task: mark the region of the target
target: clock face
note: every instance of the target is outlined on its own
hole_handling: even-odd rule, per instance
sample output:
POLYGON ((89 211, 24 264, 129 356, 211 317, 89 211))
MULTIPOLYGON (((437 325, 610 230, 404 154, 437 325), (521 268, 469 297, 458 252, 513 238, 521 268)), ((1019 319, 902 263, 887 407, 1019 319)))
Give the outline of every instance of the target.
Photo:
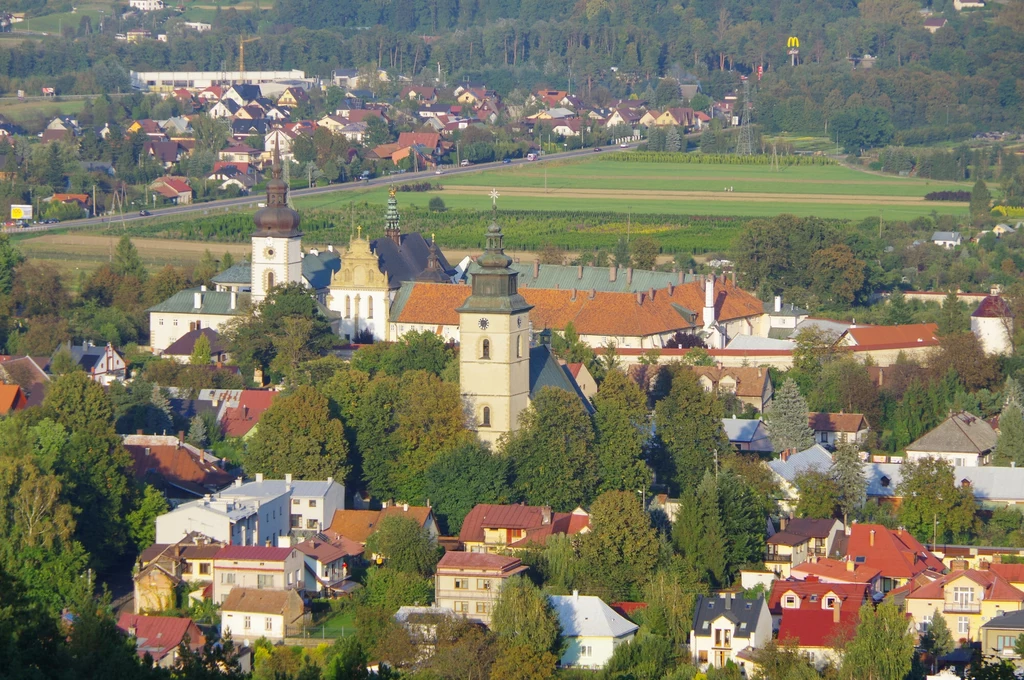
POLYGON ((264 252, 264 255, 266 259, 270 259, 274 258, 275 252, 273 248, 266 248, 264 252))
POLYGON ((485 330, 489 327, 489 322, 486 318, 483 318, 479 319, 478 324, 480 329, 485 330))

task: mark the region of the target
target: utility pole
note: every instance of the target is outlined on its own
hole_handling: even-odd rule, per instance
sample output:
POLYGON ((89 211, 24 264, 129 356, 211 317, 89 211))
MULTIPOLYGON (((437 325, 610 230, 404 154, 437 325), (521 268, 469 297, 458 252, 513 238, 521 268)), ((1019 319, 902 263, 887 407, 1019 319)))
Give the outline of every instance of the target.
POLYGON ((94 183, 92 192, 93 194, 93 217, 97 216, 96 190, 96 185, 94 183))

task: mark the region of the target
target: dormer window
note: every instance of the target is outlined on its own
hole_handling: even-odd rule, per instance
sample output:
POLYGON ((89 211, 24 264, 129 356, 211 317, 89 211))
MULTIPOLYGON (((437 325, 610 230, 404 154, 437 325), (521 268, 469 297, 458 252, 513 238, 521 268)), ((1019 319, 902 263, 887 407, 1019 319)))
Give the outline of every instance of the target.
POLYGON ((823 608, 826 609, 831 610, 835 608, 836 602, 836 598, 832 596, 828 596, 824 599, 823 608))
POLYGON ((784 608, 798 608, 798 598, 794 595, 787 595, 784 599, 784 608))
POLYGON ((882 476, 879 481, 880 485, 883 487, 888 488, 890 485, 890 478, 886 476, 882 476))

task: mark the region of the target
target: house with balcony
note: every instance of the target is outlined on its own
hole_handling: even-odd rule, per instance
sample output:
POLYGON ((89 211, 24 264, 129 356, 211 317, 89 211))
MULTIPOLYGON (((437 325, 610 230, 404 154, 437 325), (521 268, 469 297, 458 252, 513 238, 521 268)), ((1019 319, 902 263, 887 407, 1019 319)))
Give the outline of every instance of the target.
POLYGON ((244 483, 238 482, 233 486, 223 490, 219 496, 228 499, 264 499, 268 500, 288 496, 288 525, 293 534, 298 533, 307 536, 327 529, 337 510, 344 510, 345 489, 343 485, 329 476, 325 481, 313 480, 293 480, 292 474, 285 474, 283 480, 275 480, 265 479, 262 474, 258 474, 255 481, 244 483))
POLYGON ((798 565, 808 560, 829 557, 838 536, 842 535, 844 527, 841 521, 833 519, 820 519, 798 518, 786 520, 782 530, 769 537, 766 543, 765 564, 768 569, 775 572, 782 580, 789 577, 793 566, 798 565))
POLYGON ((991 619, 981 626, 980 633, 981 652, 986 661, 1009 660, 1016 663, 1020 661, 1022 657, 1015 651, 1018 638, 1024 634, 1024 609, 1010 612, 1006 612, 991 619))
POLYGON ((478 504, 465 518, 458 537, 465 551, 477 553, 491 553, 502 552, 508 547, 525 547, 530 544, 543 545, 549 536, 556 534, 569 535, 589 532, 589 514, 580 507, 569 513, 555 513, 547 506, 478 504))
POLYGON ((498 554, 456 552, 447 552, 438 563, 435 574, 435 601, 438 606, 449 609, 475 623, 490 625, 493 607, 504 584, 511 577, 524 572, 528 569, 519 558, 498 554))
POLYGON ((698 595, 693 626, 689 638, 689 648, 694 662, 703 667, 723 668, 731 661, 746 673, 751 665, 749 659, 753 651, 765 646, 772 638, 772 621, 767 605, 763 597, 753 600, 737 597, 732 593, 721 593, 708 596, 698 595))
POLYGON ((214 580, 213 598, 215 603, 222 604, 235 587, 252 589, 281 590, 301 590, 305 588, 303 554, 297 548, 282 548, 266 546, 242 546, 232 545, 223 547, 213 559, 214 580))
POLYGON ((983 623, 1005 613, 1024 609, 1024 593, 994 572, 987 569, 956 570, 910 592, 905 599, 906 613, 912 617, 919 632, 924 633, 930 625, 936 611, 941 613, 947 621, 954 640, 973 642, 981 638, 983 623))
POLYGON ((341 536, 334 540, 330 540, 323 534, 318 534, 294 547, 304 555, 304 588, 309 592, 327 595, 349 593, 354 587, 348 579, 355 560, 360 560, 365 550, 361 544, 341 536))

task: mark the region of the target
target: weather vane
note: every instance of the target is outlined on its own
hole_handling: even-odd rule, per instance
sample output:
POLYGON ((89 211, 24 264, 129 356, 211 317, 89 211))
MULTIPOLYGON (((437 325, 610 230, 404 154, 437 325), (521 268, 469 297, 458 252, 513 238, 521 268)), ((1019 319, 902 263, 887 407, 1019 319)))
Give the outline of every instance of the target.
POLYGON ((497 188, 492 188, 489 195, 492 199, 492 208, 496 208, 496 203, 497 199, 500 195, 496 189, 497 188))

